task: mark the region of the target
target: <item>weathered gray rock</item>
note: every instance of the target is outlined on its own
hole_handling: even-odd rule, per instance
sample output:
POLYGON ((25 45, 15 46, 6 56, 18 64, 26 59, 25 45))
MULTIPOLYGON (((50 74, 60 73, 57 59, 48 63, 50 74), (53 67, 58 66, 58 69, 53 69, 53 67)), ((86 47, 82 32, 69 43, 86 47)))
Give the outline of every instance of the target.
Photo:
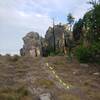
POLYGON ((98 75, 96 76, 100 75, 100 73, 99 72, 95 72, 95 73, 92 74, 94 75, 98 75))
POLYGON ((89 67, 89 65, 87 64, 81 63, 80 66, 83 67, 89 67))
POLYGON ((40 95, 39 94, 39 99, 42 100, 53 100, 51 98, 51 94, 49 93, 44 93, 40 95))
POLYGON ((33 57, 40 56, 41 50, 41 46, 40 48, 41 44, 40 46, 41 41, 40 43, 40 37, 38 33, 36 32, 31 32, 27 33, 27 34, 23 39, 24 43, 23 48, 20 49, 20 53, 22 56, 25 55, 29 55, 33 57))
MULTIPOLYGON (((54 29, 55 41, 56 50, 61 50, 59 51, 63 52, 65 48, 64 49, 65 43, 66 38, 65 40, 65 34, 69 34, 68 27, 69 26, 65 25, 57 24, 59 25, 54 25, 54 29)), ((50 49, 52 49, 54 46, 54 42, 53 29, 52 27, 49 27, 46 33, 45 38, 47 42, 47 44, 48 44, 50 49)), ((67 42, 68 41, 66 41, 66 42, 67 42)))
MULTIPOLYGON (((30 32, 23 38, 24 44, 22 49, 20 49, 20 53, 22 56, 27 55, 29 55, 33 57, 42 55, 43 56, 47 56, 51 49, 51 52, 54 48, 54 41, 53 28, 51 27, 50 26, 46 33, 45 38, 45 39, 40 37, 38 33, 36 32, 30 32)), ((65 35, 69 36, 67 35, 71 33, 68 31, 68 26, 66 25, 57 24, 59 25, 54 25, 55 42, 55 47, 56 51, 60 52, 64 52, 66 54, 67 49, 66 47, 68 46, 65 46, 67 41, 64 40, 68 40, 65 35)))

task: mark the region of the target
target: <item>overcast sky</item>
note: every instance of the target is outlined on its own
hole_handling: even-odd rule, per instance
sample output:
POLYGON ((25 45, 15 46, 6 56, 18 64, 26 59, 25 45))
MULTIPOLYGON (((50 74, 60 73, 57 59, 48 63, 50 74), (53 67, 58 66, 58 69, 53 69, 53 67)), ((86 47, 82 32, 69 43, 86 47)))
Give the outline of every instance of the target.
POLYGON ((89 10, 90 6, 87 3, 88 0, 0 0, 0 52, 1 54, 10 53, 10 54, 19 53, 19 49, 21 48, 23 44, 22 37, 24 37, 28 32, 33 31, 39 32, 39 34, 43 36, 50 25, 52 25, 52 18, 54 17, 57 23, 58 22, 66 23, 66 17, 69 12, 71 12, 76 19, 77 20, 83 16, 85 12, 89 10))

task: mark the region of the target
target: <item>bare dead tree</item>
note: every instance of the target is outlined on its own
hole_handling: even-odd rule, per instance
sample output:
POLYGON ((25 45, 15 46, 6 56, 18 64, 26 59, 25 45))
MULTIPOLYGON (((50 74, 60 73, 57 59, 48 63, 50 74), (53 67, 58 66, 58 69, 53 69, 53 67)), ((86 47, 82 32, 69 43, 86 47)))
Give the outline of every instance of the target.
POLYGON ((53 17, 53 43, 54 41, 53 45, 54 53, 56 51, 56 47, 55 40, 55 28, 54 30, 55 22, 53 17))

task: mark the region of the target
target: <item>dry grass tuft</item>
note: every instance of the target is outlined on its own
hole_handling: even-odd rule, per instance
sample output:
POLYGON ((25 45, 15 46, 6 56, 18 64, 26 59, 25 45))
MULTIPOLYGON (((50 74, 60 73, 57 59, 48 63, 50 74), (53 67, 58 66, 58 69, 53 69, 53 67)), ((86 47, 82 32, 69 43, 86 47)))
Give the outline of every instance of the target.
POLYGON ((55 85, 54 84, 53 81, 46 79, 37 79, 34 84, 35 84, 40 87, 51 88, 55 85))
POLYGON ((1 90, 0 91, 0 100, 28 100, 32 100, 32 98, 29 93, 29 92, 25 87, 21 87, 21 88, 15 90, 10 88, 5 89, 1 90), (26 99, 26 98, 27 98, 28 99, 26 99))

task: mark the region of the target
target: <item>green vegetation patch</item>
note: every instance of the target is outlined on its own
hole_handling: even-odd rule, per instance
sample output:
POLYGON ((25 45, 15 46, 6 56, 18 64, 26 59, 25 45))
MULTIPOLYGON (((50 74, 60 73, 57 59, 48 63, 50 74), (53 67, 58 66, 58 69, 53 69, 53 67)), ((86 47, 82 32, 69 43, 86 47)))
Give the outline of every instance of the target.
POLYGON ((82 63, 94 62, 100 64, 100 43, 98 42, 99 43, 95 43, 91 46, 87 48, 88 47, 81 46, 76 49, 76 55, 79 61, 82 63))
POLYGON ((25 87, 20 87, 22 88, 15 89, 11 89, 9 88, 0 90, 0 100, 33 100, 31 99, 23 99, 26 98, 31 98, 31 97, 28 91, 25 87))
POLYGON ((40 87, 51 88, 55 85, 54 84, 53 81, 46 79, 37 79, 34 84, 35 84, 40 87))
POLYGON ((70 94, 61 94, 63 95, 59 96, 60 100, 81 100, 79 96, 77 96, 70 94))

